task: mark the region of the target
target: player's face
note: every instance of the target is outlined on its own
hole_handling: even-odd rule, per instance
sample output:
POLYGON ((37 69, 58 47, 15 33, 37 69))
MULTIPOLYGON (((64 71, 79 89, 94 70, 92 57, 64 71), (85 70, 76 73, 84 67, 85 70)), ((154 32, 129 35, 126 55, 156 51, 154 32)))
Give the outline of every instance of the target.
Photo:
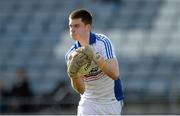
POLYGON ((70 35, 73 39, 77 40, 82 39, 85 37, 86 37, 86 36, 90 31, 90 25, 86 25, 82 22, 80 18, 78 19, 69 19, 69 23, 70 35))

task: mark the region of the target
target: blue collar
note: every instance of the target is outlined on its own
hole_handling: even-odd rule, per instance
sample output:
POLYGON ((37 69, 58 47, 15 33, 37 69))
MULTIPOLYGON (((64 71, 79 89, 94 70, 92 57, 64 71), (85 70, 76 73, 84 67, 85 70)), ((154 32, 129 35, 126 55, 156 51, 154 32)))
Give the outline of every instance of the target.
MULTIPOLYGON (((95 43, 96 42, 96 38, 95 34, 91 32, 90 35, 89 44, 91 45, 95 43)), ((79 42, 80 41, 76 41, 75 46, 76 49, 82 46, 81 45, 79 42)))

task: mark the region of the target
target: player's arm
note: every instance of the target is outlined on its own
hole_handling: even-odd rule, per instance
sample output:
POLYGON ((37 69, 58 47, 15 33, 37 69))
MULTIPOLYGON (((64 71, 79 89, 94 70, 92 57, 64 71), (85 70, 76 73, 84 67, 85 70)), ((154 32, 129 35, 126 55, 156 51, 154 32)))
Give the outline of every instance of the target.
POLYGON ((75 91, 81 94, 83 94, 85 90, 85 86, 83 78, 79 76, 77 76, 78 71, 80 67, 84 65, 84 63, 88 62, 86 60, 86 56, 83 54, 79 53, 73 56, 70 56, 68 61, 67 64, 67 69, 68 67, 67 71, 69 78, 70 76, 71 84, 74 90, 77 90, 75 91))
POLYGON ((119 67, 117 59, 115 57, 113 58, 107 59, 105 60, 98 52, 94 52, 97 50, 94 50, 94 48, 90 46, 86 46, 84 47, 80 47, 82 48, 77 51, 80 52, 81 52, 85 54, 89 57, 91 57, 96 64, 101 68, 104 73, 108 75, 108 76, 114 80, 118 79, 119 77, 119 67))
POLYGON ((71 84, 74 90, 79 93, 82 94, 83 94, 85 90, 85 86, 84 81, 82 77, 78 77, 74 79, 72 78, 70 78, 71 82, 71 84))
POLYGON ((103 56, 99 56, 100 58, 99 59, 96 63, 101 69, 102 71, 114 80, 117 80, 119 77, 119 67, 118 62, 116 58, 113 58, 105 60, 101 57, 103 56))

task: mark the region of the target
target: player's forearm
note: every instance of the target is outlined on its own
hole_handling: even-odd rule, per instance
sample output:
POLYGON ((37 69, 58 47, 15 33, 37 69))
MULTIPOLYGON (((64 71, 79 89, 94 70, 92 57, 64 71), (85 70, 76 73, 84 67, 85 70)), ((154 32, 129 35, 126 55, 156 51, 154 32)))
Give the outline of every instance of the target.
POLYGON ((85 90, 85 85, 83 79, 81 77, 77 77, 79 78, 73 79, 71 77, 71 84, 75 91, 81 94, 83 94, 85 90))
POLYGON ((113 58, 114 59, 104 60, 102 57, 97 63, 97 64, 102 70, 102 71, 114 80, 118 79, 119 77, 119 68, 118 64, 117 59, 113 58))

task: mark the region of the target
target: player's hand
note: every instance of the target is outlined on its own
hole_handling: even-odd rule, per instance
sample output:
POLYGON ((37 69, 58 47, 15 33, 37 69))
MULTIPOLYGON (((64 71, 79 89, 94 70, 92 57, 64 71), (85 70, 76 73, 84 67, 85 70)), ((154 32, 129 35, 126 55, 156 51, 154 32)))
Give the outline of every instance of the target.
POLYGON ((67 72, 69 77, 74 78, 76 77, 78 71, 78 67, 77 63, 70 61, 69 60, 68 65, 67 69, 68 67, 67 72))
POLYGON ((93 59, 94 55, 93 49, 89 44, 88 46, 84 46, 79 48, 76 50, 78 53, 82 53, 86 55, 86 57, 87 55, 89 59, 93 59))
POLYGON ((76 52, 77 53, 73 56, 71 56, 69 57, 68 68, 67 72, 69 76, 69 77, 73 78, 77 78, 77 74, 80 68, 87 63, 90 62, 90 61, 86 55, 82 53, 76 52))
POLYGON ((82 53, 88 56, 89 59, 93 60, 97 63, 100 59, 101 57, 99 53, 97 52, 96 51, 92 46, 88 45, 89 46, 84 46, 78 49, 77 48, 77 52, 82 53))

